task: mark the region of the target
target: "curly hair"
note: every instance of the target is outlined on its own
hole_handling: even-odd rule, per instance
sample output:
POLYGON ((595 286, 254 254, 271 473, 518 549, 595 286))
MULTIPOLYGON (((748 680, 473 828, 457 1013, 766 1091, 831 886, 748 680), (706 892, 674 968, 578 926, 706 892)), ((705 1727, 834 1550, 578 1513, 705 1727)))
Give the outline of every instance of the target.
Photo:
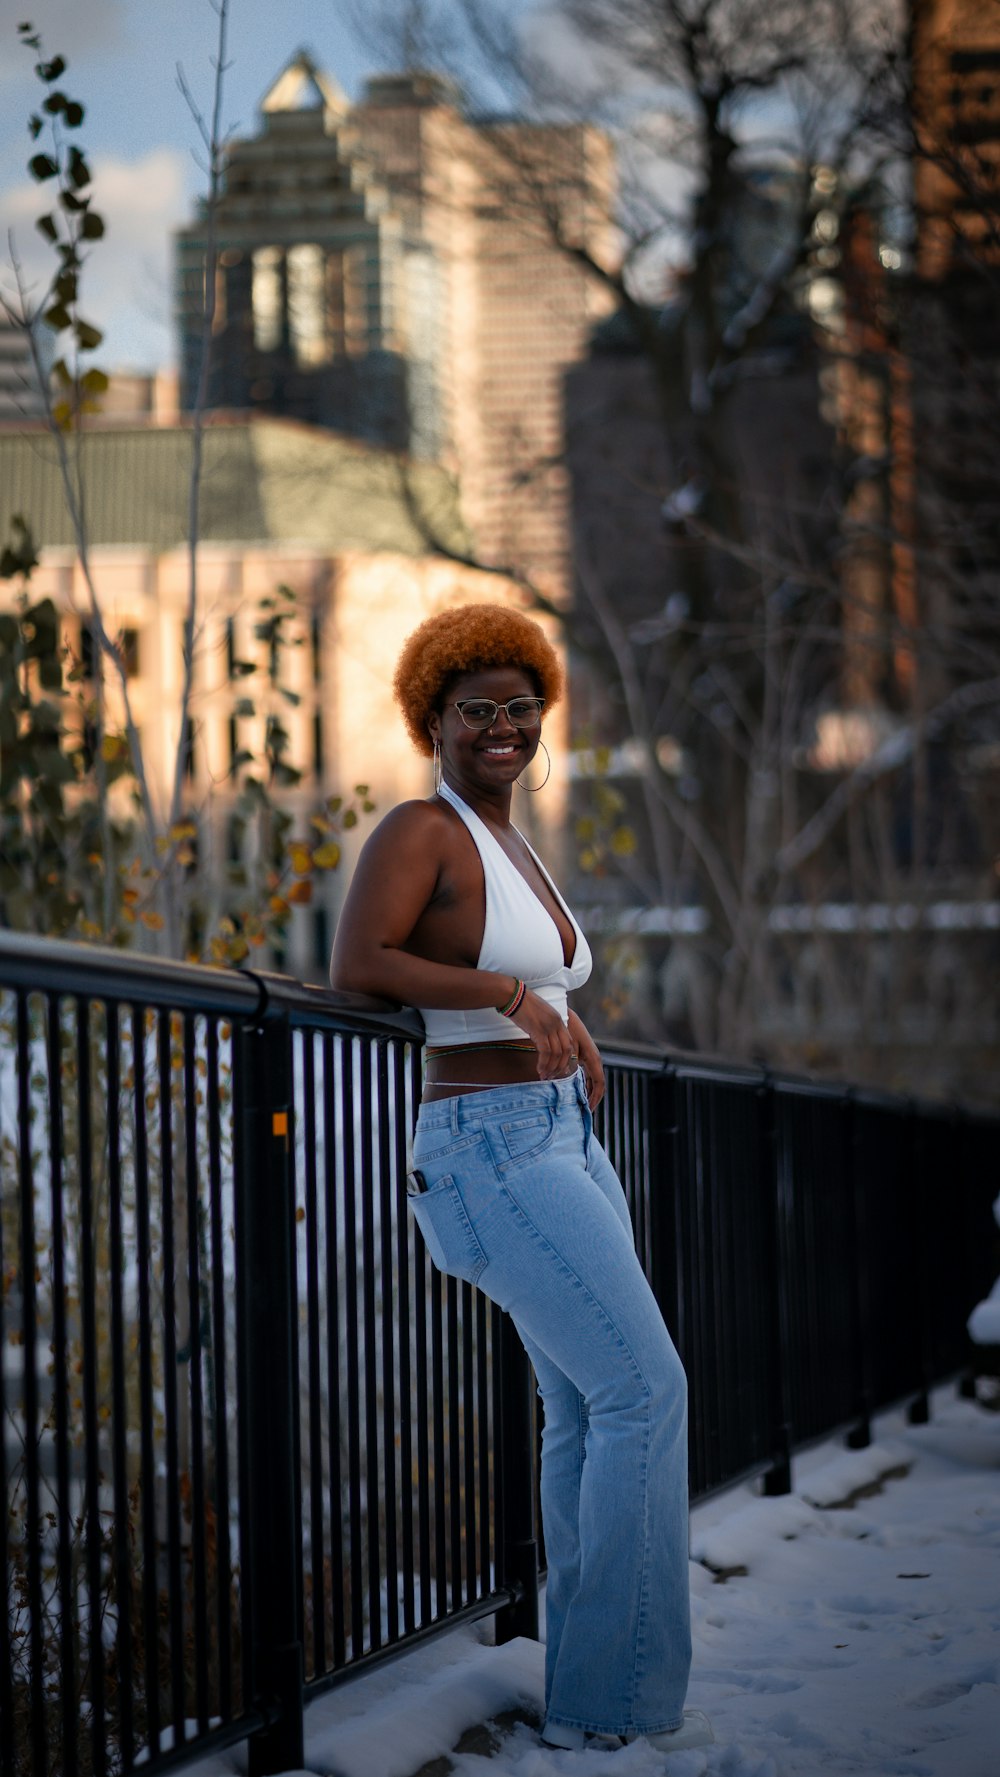
POLYGON ((451 608, 423 622, 407 639, 399 659, 392 688, 417 751, 430 758, 433 748, 426 721, 438 704, 449 680, 461 674, 497 667, 519 668, 533 675, 548 706, 557 701, 563 690, 563 673, 557 655, 538 624, 519 611, 492 602, 451 608))

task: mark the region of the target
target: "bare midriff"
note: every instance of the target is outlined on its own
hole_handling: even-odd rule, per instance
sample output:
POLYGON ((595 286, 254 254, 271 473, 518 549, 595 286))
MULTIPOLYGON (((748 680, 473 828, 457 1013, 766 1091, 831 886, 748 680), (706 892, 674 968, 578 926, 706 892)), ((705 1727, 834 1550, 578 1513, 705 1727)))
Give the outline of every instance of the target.
MULTIPOLYGON (((426 1049, 423 1102, 430 1103, 472 1091, 487 1090, 500 1086, 539 1083, 538 1052, 533 1044, 512 1041, 489 1047, 470 1045, 441 1052, 431 1048, 426 1049)), ((571 1064, 560 1077, 570 1077, 577 1069, 575 1057, 571 1064)))

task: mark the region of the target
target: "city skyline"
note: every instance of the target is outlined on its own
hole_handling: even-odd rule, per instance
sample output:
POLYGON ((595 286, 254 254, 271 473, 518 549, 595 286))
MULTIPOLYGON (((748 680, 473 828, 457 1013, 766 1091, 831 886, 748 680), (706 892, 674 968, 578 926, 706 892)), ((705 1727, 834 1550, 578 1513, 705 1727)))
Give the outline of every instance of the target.
MULTIPOLYGON (((0 222, 5 240, 0 263, 0 290, 11 301, 15 288, 7 244, 11 233, 29 285, 42 289, 53 262, 34 225, 45 206, 45 188, 33 182, 25 169, 32 147, 26 122, 43 94, 33 71, 34 55, 19 42, 17 24, 28 19, 42 36, 46 56, 63 55, 68 63, 65 90, 86 107, 79 138, 93 168, 95 207, 107 222, 107 234, 94 251, 85 279, 86 313, 105 333, 100 359, 110 369, 151 371, 177 362, 172 306, 172 232, 188 221, 207 181, 198 159, 198 130, 176 81, 179 62, 200 108, 210 111, 217 21, 209 0, 181 0, 168 11, 141 5, 140 0, 94 0, 84 14, 65 0, 36 0, 4 18, 0 51, 0 222)), ((231 6, 223 114, 227 131, 242 136, 258 130, 260 101, 281 70, 300 48, 308 49, 351 98, 382 62, 357 41, 337 8, 292 0, 278 12, 260 0, 238 0, 231 6)))

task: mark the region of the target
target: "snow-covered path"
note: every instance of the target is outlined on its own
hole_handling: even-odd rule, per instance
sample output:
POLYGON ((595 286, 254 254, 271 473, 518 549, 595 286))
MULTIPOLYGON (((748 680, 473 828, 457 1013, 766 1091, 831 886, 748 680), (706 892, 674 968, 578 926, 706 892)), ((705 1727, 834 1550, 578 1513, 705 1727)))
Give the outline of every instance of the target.
MULTIPOLYGON (((537 1715, 542 1703, 542 1648, 522 1639, 499 1649, 488 1645, 489 1625, 459 1631, 314 1703, 306 1718, 307 1768, 330 1777, 410 1777, 442 1754, 433 1777, 453 1769, 457 1777, 780 1777, 856 1774, 877 1777, 1000 1777, 1000 1417, 941 1390, 930 1425, 910 1428, 899 1414, 878 1421, 876 1443, 867 1451, 845 1453, 830 1443, 796 1461, 794 1494, 771 1501, 739 1488, 695 1510, 691 1529, 695 1663, 689 1702, 709 1711, 717 1733, 714 1747, 664 1758, 642 1743, 610 1753, 545 1751, 527 1721, 516 1722, 493 1757, 455 1748, 464 1730, 510 1708, 537 1715), (889 1474, 877 1491, 840 1503, 889 1474)), ((199 1765, 199 1777, 245 1770, 245 1751, 199 1765)))

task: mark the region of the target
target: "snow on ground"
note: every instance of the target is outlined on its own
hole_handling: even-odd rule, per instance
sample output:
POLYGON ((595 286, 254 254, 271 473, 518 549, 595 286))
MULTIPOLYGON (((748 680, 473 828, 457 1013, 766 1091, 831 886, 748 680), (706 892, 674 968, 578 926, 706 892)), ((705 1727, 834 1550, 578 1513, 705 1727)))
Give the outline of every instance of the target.
MULTIPOLYGON (((714 1747, 665 1757, 642 1742, 613 1752, 565 1753, 541 1748, 532 1726, 518 1721, 491 1760, 474 1751, 453 1751, 463 1731, 512 1707, 537 1716, 543 1703, 542 1648, 524 1639, 493 1648, 489 1623, 457 1631, 316 1701, 306 1716, 307 1769, 324 1777, 412 1777, 426 1762, 447 1754, 457 1777, 857 1777, 1000 1777, 1000 1417, 942 1390, 935 1396, 931 1424, 910 1428, 899 1413, 880 1419, 874 1446, 854 1453, 829 1443, 796 1459, 793 1494, 770 1500, 743 1486, 699 1506, 692 1515, 692 1604, 696 1651, 688 1702, 709 1712, 718 1738, 714 1747)), ((247 1768, 245 1748, 196 1765, 197 1777, 224 1777, 247 1768)))

